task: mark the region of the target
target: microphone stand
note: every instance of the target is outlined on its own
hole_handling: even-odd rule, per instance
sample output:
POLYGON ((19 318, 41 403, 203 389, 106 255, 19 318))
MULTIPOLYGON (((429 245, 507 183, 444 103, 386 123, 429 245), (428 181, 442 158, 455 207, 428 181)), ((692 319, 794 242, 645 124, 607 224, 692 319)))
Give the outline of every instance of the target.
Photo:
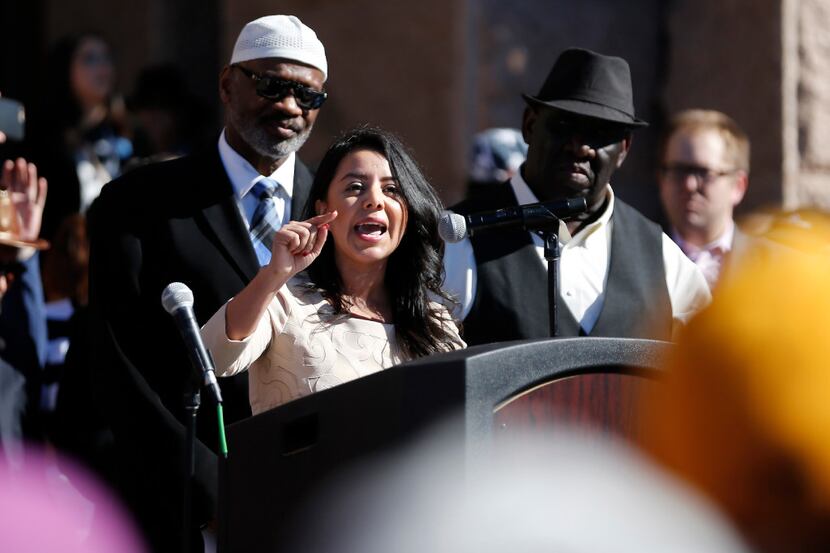
POLYGON ((550 336, 555 338, 559 336, 558 320, 558 299, 560 290, 559 273, 561 251, 557 232, 550 230, 542 231, 542 236, 545 243, 544 250, 544 255, 548 265, 548 299, 550 336))
POLYGON ((559 272, 561 253, 558 237, 559 219, 551 216, 547 221, 535 225, 529 229, 541 236, 544 242, 544 256, 547 262, 548 304, 550 337, 555 338, 559 336, 558 311, 558 301, 560 289, 559 272))
POLYGON ((184 484, 183 505, 182 549, 183 553, 191 553, 191 537, 192 499, 192 484, 195 477, 195 446, 197 416, 200 405, 200 382, 192 375, 188 380, 184 397, 184 407, 186 414, 186 437, 184 446, 183 467, 184 484))

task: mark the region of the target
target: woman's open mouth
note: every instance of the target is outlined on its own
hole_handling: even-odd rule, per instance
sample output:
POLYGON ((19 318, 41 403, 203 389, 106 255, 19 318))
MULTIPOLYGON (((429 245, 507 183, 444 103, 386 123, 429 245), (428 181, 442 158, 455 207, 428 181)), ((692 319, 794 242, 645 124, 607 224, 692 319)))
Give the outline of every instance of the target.
POLYGON ((369 221, 365 221, 355 225, 354 227, 355 231, 359 237, 367 241, 378 242, 387 231, 387 225, 381 222, 369 221))

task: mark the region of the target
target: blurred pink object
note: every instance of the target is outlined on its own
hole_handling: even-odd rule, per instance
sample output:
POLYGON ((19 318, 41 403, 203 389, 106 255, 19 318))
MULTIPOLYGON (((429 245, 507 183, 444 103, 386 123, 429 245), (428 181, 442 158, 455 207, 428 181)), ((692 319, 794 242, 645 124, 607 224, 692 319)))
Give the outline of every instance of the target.
POLYGON ((141 553, 145 551, 141 539, 119 503, 98 481, 77 465, 61 460, 60 468, 53 458, 34 449, 26 449, 23 462, 7 463, 0 455, 0 551, 19 553, 59 551, 63 553, 96 553, 100 552, 141 553))

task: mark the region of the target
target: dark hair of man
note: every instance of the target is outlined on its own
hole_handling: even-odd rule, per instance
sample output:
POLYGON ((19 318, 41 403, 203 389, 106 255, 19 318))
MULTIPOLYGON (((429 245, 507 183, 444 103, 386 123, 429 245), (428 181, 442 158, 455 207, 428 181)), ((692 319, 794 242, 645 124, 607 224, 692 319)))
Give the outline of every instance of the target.
MULTIPOLYGON (((407 225, 400 244, 389 258, 385 280, 392 307, 398 345, 406 358, 414 358, 451 349, 452 338, 430 298, 450 300, 441 287, 443 279, 443 242, 438 234, 438 221, 441 214, 442 204, 411 155, 399 139, 386 131, 369 127, 361 127, 346 132, 329 148, 318 168, 306 208, 305 219, 315 215, 315 201, 325 201, 331 183, 342 159, 351 152, 365 150, 377 152, 387 159, 393 176, 400 188, 408 216, 407 225)), ((333 242, 329 240, 318 258, 308 269, 310 280, 333 305, 337 314, 345 314, 349 308, 343 295, 342 280, 335 262, 333 242)))

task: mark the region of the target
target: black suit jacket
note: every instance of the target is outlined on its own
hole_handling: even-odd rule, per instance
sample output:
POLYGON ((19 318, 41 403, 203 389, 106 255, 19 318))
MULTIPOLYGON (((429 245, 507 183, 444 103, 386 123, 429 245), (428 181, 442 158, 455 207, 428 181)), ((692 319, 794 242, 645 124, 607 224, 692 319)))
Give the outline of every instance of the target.
MULTIPOLYGON (((94 333, 93 360, 96 399, 108 415, 115 441, 116 475, 120 488, 156 550, 178 547, 183 485, 181 462, 184 427, 183 394, 192 372, 183 344, 171 317, 160 304, 161 291, 172 281, 184 282, 194 292, 196 317, 201 325, 250 281, 259 266, 229 180, 215 147, 186 157, 137 169, 108 184, 89 213, 91 246, 90 295, 94 333)), ((207 521, 215 512, 217 463, 215 453, 218 434, 216 407, 204 393, 197 427, 196 478, 194 485, 194 523, 207 521)), ((226 425, 250 415, 246 374, 222 380, 226 425)), ((306 166, 296 162, 291 218, 299 219, 313 179, 306 166)))

